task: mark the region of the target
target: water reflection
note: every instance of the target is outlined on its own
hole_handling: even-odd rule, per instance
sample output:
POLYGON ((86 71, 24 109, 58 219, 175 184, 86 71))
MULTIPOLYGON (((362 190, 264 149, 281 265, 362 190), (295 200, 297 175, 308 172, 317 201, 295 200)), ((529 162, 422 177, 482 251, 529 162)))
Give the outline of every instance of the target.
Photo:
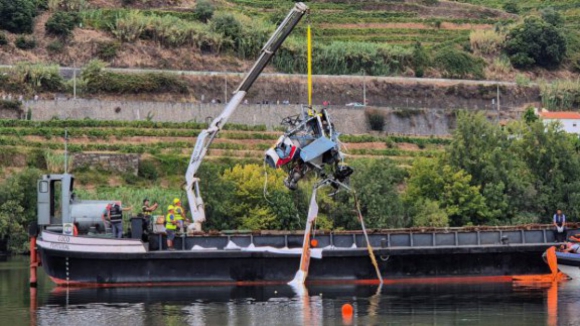
POLYGON ((62 323, 101 325, 125 323, 129 322, 133 325, 179 324, 196 325, 253 325, 266 323, 270 325, 290 325, 357 324, 381 324, 386 320, 395 323, 422 325, 451 324, 466 322, 477 324, 551 325, 580 323, 577 313, 580 299, 577 285, 572 292, 573 284, 518 286, 509 283, 485 284, 443 284, 399 285, 385 286, 378 290, 376 286, 309 286, 307 292, 300 296, 289 286, 241 287, 129 288, 89 289, 55 289, 49 295, 45 303, 37 310, 39 325, 62 323), (345 303, 352 303, 355 313, 352 321, 341 317, 341 306, 345 303), (566 299, 562 301, 558 291, 563 286, 562 294, 566 299))
POLYGON ((580 325, 580 282, 569 282, 557 284, 493 283, 469 284, 442 284, 386 285, 382 287, 345 285, 333 286, 309 286, 302 295, 297 295, 295 290, 288 286, 242 287, 225 286, 215 287, 184 287, 77 289, 55 288, 45 276, 39 274, 39 286, 36 300, 30 296, 26 262, 14 261, 0 264, 0 319, 3 325, 125 325, 325 325, 329 324, 376 325, 388 323, 410 325, 439 325, 468 323, 472 325, 580 325), (352 304, 355 310, 351 321, 342 317, 340 308, 346 303, 352 304))

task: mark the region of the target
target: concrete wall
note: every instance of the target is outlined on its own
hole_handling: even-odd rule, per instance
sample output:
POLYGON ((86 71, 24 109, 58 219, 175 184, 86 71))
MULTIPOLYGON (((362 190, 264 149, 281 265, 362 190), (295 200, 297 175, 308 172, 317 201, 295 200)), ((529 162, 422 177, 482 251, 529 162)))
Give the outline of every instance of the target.
POLYGON ((99 167, 103 168, 104 170, 123 173, 132 173, 137 176, 139 164, 140 155, 136 154, 117 154, 95 153, 81 153, 77 154, 73 154, 73 158, 72 162, 73 168, 90 167, 92 168, 99 167))
MULTIPOLYGON (((207 122, 219 115, 225 106, 224 104, 205 104, 166 102, 109 101, 77 99, 78 100, 57 99, 57 100, 32 102, 25 105, 32 109, 32 120, 49 120, 55 117, 62 119, 83 119, 87 118, 99 120, 144 120, 150 117, 154 121, 188 121, 207 122)), ((428 135, 448 135, 455 124, 455 110, 427 109, 407 109, 375 108, 385 115, 385 132, 393 134, 428 135)), ((230 123, 253 125, 266 125, 270 130, 280 125, 281 120, 285 117, 298 114, 300 110, 300 105, 264 105, 254 104, 246 105, 242 104, 229 120, 230 123)), ((337 129, 344 133, 353 134, 366 133, 370 131, 366 116, 364 107, 331 106, 329 110, 332 119, 337 129)), ((503 111, 500 118, 511 118, 519 116, 519 112, 509 111, 503 111)), ((497 111, 487 111, 489 116, 497 116, 497 111)))

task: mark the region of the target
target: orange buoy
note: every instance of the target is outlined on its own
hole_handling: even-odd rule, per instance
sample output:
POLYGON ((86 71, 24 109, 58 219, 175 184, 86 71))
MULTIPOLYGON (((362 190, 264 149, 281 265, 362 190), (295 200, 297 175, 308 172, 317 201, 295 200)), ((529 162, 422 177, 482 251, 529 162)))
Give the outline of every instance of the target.
POLYGON ((341 310, 342 312, 342 316, 345 317, 352 317, 353 313, 353 307, 352 305, 347 303, 343 305, 341 310))
POLYGON ((313 246, 314 248, 318 246, 318 240, 316 239, 312 239, 310 243, 312 248, 313 246))

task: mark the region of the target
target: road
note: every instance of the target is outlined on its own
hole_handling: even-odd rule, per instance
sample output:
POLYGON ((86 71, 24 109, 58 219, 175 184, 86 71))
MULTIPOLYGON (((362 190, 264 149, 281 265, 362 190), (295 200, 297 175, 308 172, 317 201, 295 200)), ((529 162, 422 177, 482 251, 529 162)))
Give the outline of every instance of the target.
MULTIPOLYGON (((425 78, 403 77, 361 76, 359 75, 313 75, 314 79, 320 78, 345 79, 360 79, 362 83, 364 79, 369 79, 395 83, 417 83, 440 84, 460 84, 483 85, 517 86, 516 82, 511 82, 488 80, 442 79, 444 78, 425 78)), ((106 71, 128 73, 163 73, 183 75, 211 76, 234 77, 243 77, 245 73, 231 72, 205 71, 171 70, 131 68, 105 68, 106 71)), ((75 69, 78 77, 82 68, 65 67, 60 67, 60 73, 66 79, 73 79, 75 69)), ((305 74, 264 73, 261 76, 278 77, 293 77, 306 78, 305 74)), ((12 65, 0 65, 0 69, 12 68, 12 65)))

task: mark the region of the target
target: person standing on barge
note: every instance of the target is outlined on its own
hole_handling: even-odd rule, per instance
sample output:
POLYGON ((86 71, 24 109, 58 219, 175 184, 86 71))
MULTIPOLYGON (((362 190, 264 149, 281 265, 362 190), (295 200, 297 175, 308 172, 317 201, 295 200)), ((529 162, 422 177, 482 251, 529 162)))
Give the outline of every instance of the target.
POLYGON ((169 204, 168 208, 168 212, 166 216, 166 225, 165 225, 167 237, 167 244, 168 250, 174 250, 173 241, 175 237, 175 230, 176 232, 178 222, 174 214, 174 206, 169 204))
POLYGON ((553 217, 553 223, 555 227, 554 233, 556 242, 564 242, 566 239, 566 217, 559 208, 556 213, 553 217))

